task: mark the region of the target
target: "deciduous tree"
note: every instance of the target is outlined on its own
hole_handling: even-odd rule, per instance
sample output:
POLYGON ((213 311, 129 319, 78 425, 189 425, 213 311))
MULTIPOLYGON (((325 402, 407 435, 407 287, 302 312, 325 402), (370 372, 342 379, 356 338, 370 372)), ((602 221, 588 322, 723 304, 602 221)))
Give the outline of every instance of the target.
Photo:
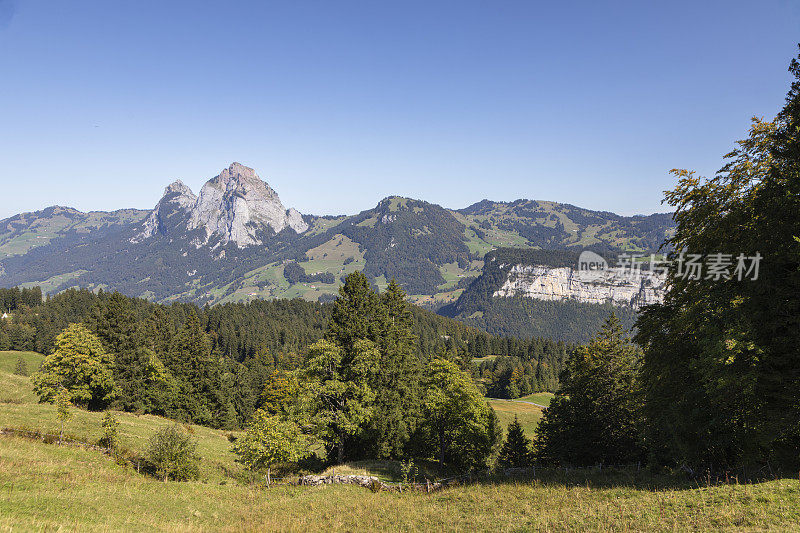
POLYGON ((749 135, 727 156, 728 162, 715 176, 705 180, 684 169, 672 171, 680 179, 675 189, 666 193, 666 201, 675 208, 676 231, 668 242, 675 250, 664 303, 646 310, 637 322, 638 340, 645 349, 643 375, 649 441, 655 461, 675 465, 684 464, 696 469, 714 469, 770 463, 795 469, 800 467, 800 261, 800 101, 800 60, 791 61, 790 71, 794 78, 784 107, 773 122, 754 118, 749 135), (726 253, 727 277, 687 276, 677 268, 680 252, 708 257, 726 253), (743 277, 737 271, 740 256, 745 259, 743 277), (753 269, 755 258, 759 256, 757 280, 753 269))
POLYGON ((453 362, 441 359, 430 361, 425 371, 423 404, 424 412, 424 424, 438 450, 437 456, 441 464, 453 464, 461 466, 481 465, 491 453, 501 435, 496 424, 496 417, 469 375, 465 373, 453 362))
POLYGON ((70 400, 71 396, 67 389, 62 387, 57 394, 55 398, 55 402, 57 410, 56 415, 60 423, 59 443, 63 443, 64 423, 72 417, 72 414, 70 410, 72 404, 70 400))
POLYGON ((380 355, 375 345, 369 341, 357 340, 353 347, 353 358, 349 361, 344 360, 344 350, 330 341, 321 340, 310 347, 303 370, 304 380, 303 399, 316 435, 331 448, 336 448, 338 462, 343 463, 346 457, 346 444, 348 437, 358 434, 363 426, 373 414, 374 392, 369 385, 371 378, 377 371, 380 355))
POLYGON ((51 402, 62 388, 66 389, 72 403, 92 409, 99 409, 108 404, 116 395, 112 372, 113 359, 104 350, 99 340, 83 324, 71 324, 57 337, 53 354, 46 357, 39 371, 31 376, 35 391, 42 402, 51 402))
POLYGON ((235 453, 239 456, 237 460, 250 470, 255 471, 261 471, 266 470, 267 484, 271 484, 271 469, 278 464, 298 461, 310 455, 311 451, 311 439, 301 431, 298 425, 287 419, 272 415, 264 409, 259 409, 255 414, 248 426, 244 435, 237 440, 234 446, 235 453))

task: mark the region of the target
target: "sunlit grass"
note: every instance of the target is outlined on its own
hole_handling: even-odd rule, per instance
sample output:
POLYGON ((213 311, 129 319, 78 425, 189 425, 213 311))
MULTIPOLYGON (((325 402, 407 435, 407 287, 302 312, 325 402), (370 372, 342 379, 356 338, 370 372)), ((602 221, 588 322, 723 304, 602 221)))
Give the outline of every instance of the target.
MULTIPOLYGON (((33 392, 29 377, 13 375, 12 371, 20 354, 25 358, 31 371, 37 368, 44 356, 31 352, 0 352, 0 420, 0 428, 22 428, 57 434, 60 428, 60 423, 56 416, 56 407, 51 404, 38 404, 38 398, 33 392)), ((231 444, 227 437, 229 433, 200 426, 185 424, 184 428, 198 441, 198 452, 203 458, 200 478, 211 481, 225 480, 226 472, 238 471, 240 467, 234 461, 235 457, 231 450, 231 444)), ((114 412, 119 424, 118 432, 121 446, 139 455, 144 455, 151 436, 161 428, 174 422, 168 419, 152 415, 137 415, 132 413, 114 412)), ((65 433, 89 442, 96 442, 100 437, 102 412, 92 412, 73 407, 71 411, 72 416, 64 425, 65 433)))
POLYGON ((545 392, 540 393, 535 393, 525 396, 521 397, 516 400, 521 401, 525 401, 535 403, 540 405, 549 406, 552 399, 553 399, 554 395, 553 393, 545 392))
POLYGON ((525 403, 506 400, 488 400, 489 405, 494 409, 497 414, 502 426, 505 430, 508 426, 516 417, 519 421, 526 435, 531 439, 542 416, 542 409, 536 406, 525 403))
POLYGON ((800 481, 779 480, 753 485, 734 485, 648 489, 645 475, 626 486, 624 478, 606 477, 545 482, 537 481, 506 482, 452 487, 436 493, 373 493, 360 487, 335 485, 315 487, 280 486, 269 489, 232 483, 164 483, 135 473, 131 468, 121 467, 97 452, 14 438, 0 438, 0 529, 17 530, 140 531, 352 531, 367 528, 377 530, 505 531, 509 530, 540 531, 708 531, 791 531, 800 520, 800 481))

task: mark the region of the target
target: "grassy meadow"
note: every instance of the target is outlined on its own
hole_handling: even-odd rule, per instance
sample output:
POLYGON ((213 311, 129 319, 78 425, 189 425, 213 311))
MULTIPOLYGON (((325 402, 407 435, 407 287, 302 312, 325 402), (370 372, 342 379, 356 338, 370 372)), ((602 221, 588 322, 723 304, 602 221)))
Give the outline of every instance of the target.
MULTIPOLYGON (((31 386, 30 378, 13 374, 17 359, 22 353, 30 372, 36 370, 43 359, 42 355, 31 352, 0 352, 0 420, 0 428, 22 428, 57 434, 61 425, 56 416, 56 407, 51 404, 39 404, 31 386)), ((235 471, 240 467, 234 462, 234 456, 230 451, 231 445, 227 437, 228 433, 199 426, 186 424, 185 428, 198 441, 198 452, 204 459, 201 465, 201 479, 211 482, 224 480, 228 472, 235 471)), ((118 434, 121 446, 139 455, 144 454, 151 436, 163 426, 173 424, 171 420, 152 415, 137 415, 132 413, 114 412, 119 423, 118 434)), ((100 438, 102 413, 72 408, 72 418, 64 424, 64 433, 86 441, 95 442, 100 438)))
MULTIPOLYGON (((696 486, 683 479, 653 476, 645 471, 539 471, 536 479, 489 479, 479 484, 455 486, 430 494, 411 492, 372 492, 361 487, 333 485, 315 487, 277 486, 270 488, 242 482, 225 432, 189 425, 204 461, 198 482, 162 482, 138 473, 131 465, 121 466, 100 452, 71 445, 61 446, 13 436, 0 436, 0 531, 350 531, 366 528, 395 531, 417 530, 538 531, 693 531, 714 529, 732 531, 788 531, 800 522, 800 481, 787 479, 747 485, 696 486)), ((19 352, 0 352, 0 427, 18 427, 54 431, 58 428, 53 406, 37 404, 27 377, 13 375, 19 352)), ((154 416, 117 413, 122 445, 141 454, 151 434, 171 421, 154 416)), ((329 468, 326 472, 376 474, 384 480, 399 480, 399 464, 385 461, 368 461, 329 468)), ((73 409, 74 416, 66 425, 65 432, 91 441, 99 438, 100 414, 73 409)), ((519 402, 501 402, 512 411, 497 410, 507 424, 514 409, 539 408, 519 402)), ((42 361, 39 354, 23 353, 31 372, 42 361)), ((437 477, 433 465, 419 464, 420 477, 437 477)))
POLYGON ((278 486, 270 489, 227 482, 161 482, 135 473, 131 468, 121 467, 97 452, 6 437, 0 439, 0 530, 13 531, 352 531, 366 527, 377 530, 578 531, 699 531, 707 530, 744 531, 791 531, 800 521, 800 481, 780 480, 751 485, 727 485, 707 487, 681 487, 650 485, 652 480, 611 473, 543 481, 499 482, 453 487, 432 494, 372 492, 355 486, 278 486))
POLYGON ((554 393, 544 392, 542 393, 535 393, 525 396, 518 398, 517 401, 521 401, 530 402, 549 407, 550 403, 554 396, 554 393))
POLYGON ((543 414, 543 410, 539 407, 526 403, 518 402, 510 400, 495 400, 488 400, 489 405, 494 409, 500 420, 502 426, 505 430, 508 426, 516 417, 519 421, 525 433, 529 438, 533 437, 536 428, 543 414))

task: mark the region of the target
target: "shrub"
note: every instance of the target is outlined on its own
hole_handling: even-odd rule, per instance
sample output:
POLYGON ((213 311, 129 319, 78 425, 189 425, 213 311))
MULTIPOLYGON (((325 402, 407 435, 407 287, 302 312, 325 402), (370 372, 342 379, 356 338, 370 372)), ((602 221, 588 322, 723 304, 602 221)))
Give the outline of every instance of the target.
POLYGON ((165 481, 169 479, 180 481, 195 479, 199 476, 199 464, 200 458, 196 452, 197 444, 187 433, 182 430, 177 423, 163 428, 151 437, 147 452, 147 457, 159 478, 165 481))
POLYGON ((71 405, 69 392, 65 388, 61 388, 55 398, 55 403, 57 407, 57 418, 60 422, 59 443, 63 442, 64 428, 64 423, 72 417, 72 414, 70 410, 71 405))
POLYGON ((259 409, 255 414, 244 435, 239 438, 234 445, 234 451, 238 456, 237 461, 243 464, 248 470, 255 471, 267 470, 267 484, 271 482, 270 478, 271 468, 277 464, 297 461, 306 457, 310 454, 310 440, 294 422, 270 415, 265 409, 259 409))
POLYGON ((102 435, 99 441, 99 445, 108 448, 112 450, 116 449, 118 442, 118 433, 117 429, 119 424, 117 420, 111 411, 106 411, 101 420, 101 427, 102 435))
POLYGON ((418 471, 417 467, 414 463, 413 459, 410 458, 406 461, 401 462, 400 466, 402 478, 402 482, 407 484, 415 482, 418 471))
POLYGON ((21 376, 28 376, 29 374, 27 364, 23 357, 19 356, 15 365, 14 374, 21 376))

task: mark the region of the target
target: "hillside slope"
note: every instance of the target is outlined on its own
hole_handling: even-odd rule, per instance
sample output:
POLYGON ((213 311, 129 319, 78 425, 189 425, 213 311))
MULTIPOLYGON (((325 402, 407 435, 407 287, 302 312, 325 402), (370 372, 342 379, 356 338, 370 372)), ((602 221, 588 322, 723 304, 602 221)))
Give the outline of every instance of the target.
MULTIPOLYGON (((70 445, 60 445, 0 434, 0 529, 19 530, 144 531, 355 530, 367 523, 381 530, 508 530, 563 530, 586 529, 640 531, 662 531, 714 529, 724 531, 791 530, 800 518, 797 502, 800 486, 797 480, 778 480, 752 485, 729 484, 702 488, 679 478, 655 477, 645 471, 590 470, 556 471, 538 469, 537 479, 495 478, 471 485, 455 486, 429 495, 423 492, 371 492, 360 487, 341 485, 310 487, 278 485, 268 490, 256 484, 242 484, 236 477, 238 468, 224 433, 197 426, 189 426, 202 457, 200 480, 191 482, 163 482, 136 472, 135 468, 120 465, 98 451, 70 445)), ((26 387, 27 398, 0 397, 0 427, 24 427, 55 432, 54 406, 33 403, 29 378, 10 373, 20 355, 33 367, 42 359, 35 353, 0 352, 0 387, 8 393, 10 381, 26 387)), ((115 413, 120 423, 119 433, 123 446, 142 452, 150 435, 171 421, 157 417, 115 413)), ((73 408, 74 418, 67 423, 66 431, 84 439, 97 440, 101 415, 73 408)), ((387 465, 358 464, 339 468, 379 475, 387 465)))
POLYGON ((636 472, 575 472, 569 475, 541 473, 537 480, 515 479, 453 487, 430 495, 423 492, 372 492, 356 486, 332 485, 315 487, 275 486, 269 490, 239 483, 161 482, 116 465, 98 452, 0 436, 0 486, 5 494, 0 501, 0 528, 11 531, 47 530, 112 531, 355 531, 367 523, 377 530, 502 531, 681 531, 685 530, 748 531, 792 531, 800 518, 797 502, 800 482, 788 478, 751 485, 734 484, 700 487, 636 472))

